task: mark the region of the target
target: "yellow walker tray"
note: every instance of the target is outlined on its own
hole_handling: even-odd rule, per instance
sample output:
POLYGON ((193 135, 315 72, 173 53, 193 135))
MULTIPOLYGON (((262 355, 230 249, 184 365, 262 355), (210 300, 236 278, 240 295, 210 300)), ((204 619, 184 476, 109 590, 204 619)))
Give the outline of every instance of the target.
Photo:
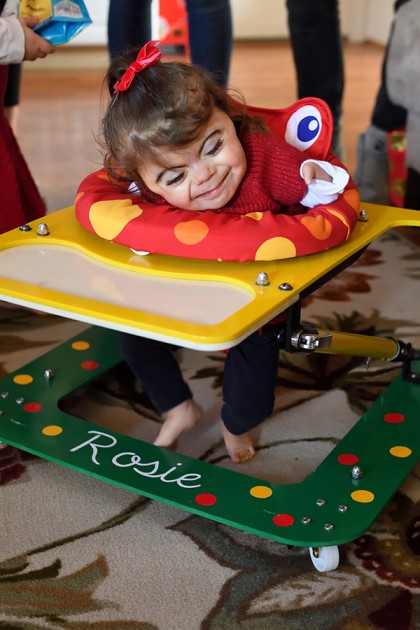
POLYGON ((339 562, 338 545, 355 539, 368 528, 419 458, 420 448, 418 413, 420 403, 420 353, 401 341, 312 329, 300 324, 300 300, 349 264, 372 241, 394 226, 420 226, 420 212, 366 204, 356 227, 347 243, 325 253, 268 263, 224 263, 159 256, 138 256, 125 247, 101 240, 77 225, 72 207, 46 217, 43 224, 35 222, 0 236, 0 299, 97 325, 0 380, 0 439, 42 457, 113 484, 209 518, 287 544, 309 547, 312 562, 320 572, 335 569, 339 562), (112 328, 201 350, 227 349, 286 309, 288 318, 278 338, 279 346, 290 352, 323 352, 380 358, 402 362, 402 373, 307 479, 294 485, 274 484, 203 462, 96 426, 60 411, 60 399, 107 371, 122 360, 117 333, 112 328))
POLYGON ((360 221, 346 243, 328 251, 303 257, 270 262, 224 263, 157 255, 140 256, 126 247, 103 240, 85 230, 77 223, 72 206, 45 217, 45 224, 33 223, 0 236, 0 298, 6 301, 39 309, 70 318, 199 350, 221 350, 234 346, 251 333, 300 300, 303 293, 329 276, 336 273, 373 240, 391 228, 399 226, 420 226, 420 214, 415 211, 366 204, 360 221))

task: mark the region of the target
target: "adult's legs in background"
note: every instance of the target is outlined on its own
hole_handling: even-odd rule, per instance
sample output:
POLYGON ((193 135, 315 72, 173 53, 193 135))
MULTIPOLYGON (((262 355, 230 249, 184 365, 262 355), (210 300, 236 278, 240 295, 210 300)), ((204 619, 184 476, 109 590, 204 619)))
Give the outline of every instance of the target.
POLYGON ((310 96, 318 97, 326 101, 332 111, 334 123, 333 140, 332 148, 334 153, 341 157, 342 151, 340 136, 344 82, 344 69, 338 0, 286 0, 290 38, 296 70, 298 94, 298 98, 310 96))
MULTIPOLYGON (((205 68, 211 73, 219 84, 225 87, 228 81, 233 41, 233 30, 230 0, 186 0, 186 6, 188 18, 190 50, 192 62, 205 68)), ((108 45, 111 58, 116 56, 129 47, 140 47, 152 39, 151 14, 151 0, 110 0, 108 19, 108 45)))
POLYGON ((152 0, 110 0, 108 16, 108 44, 110 56, 112 58, 116 57, 128 48, 138 46, 139 48, 152 39, 152 14, 151 10, 152 0))
POLYGON ((233 41, 233 30, 230 0, 186 0, 186 5, 188 16, 190 50, 192 63, 199 65, 207 69, 213 76, 219 85, 226 87, 229 75, 233 41))
POLYGON ((6 90, 4 98, 4 113, 15 135, 17 132, 17 125, 19 105, 21 74, 21 64, 10 64, 8 67, 8 74, 6 90))
MULTIPOLYGON (((406 121, 406 110, 398 105, 394 105, 389 98, 386 83, 386 67, 388 51, 393 32, 392 24, 381 70, 381 83, 376 98, 369 127, 359 136, 356 157, 357 165, 354 177, 355 183, 359 190, 362 201, 388 205, 390 201, 389 190, 388 167, 387 133, 394 130, 405 127, 406 121)), ((396 0, 394 7, 394 13, 404 4, 407 0, 396 0)))

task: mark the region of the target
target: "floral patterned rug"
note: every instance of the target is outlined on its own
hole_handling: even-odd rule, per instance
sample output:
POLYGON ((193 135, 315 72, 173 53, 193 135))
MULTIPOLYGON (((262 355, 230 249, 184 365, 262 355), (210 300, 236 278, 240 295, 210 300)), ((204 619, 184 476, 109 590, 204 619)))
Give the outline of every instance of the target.
MULTIPOLYGON (((0 448, 0 629, 17 630, 63 629, 72 630, 251 630, 319 628, 341 630, 413 630, 420 627, 420 466, 415 467, 381 514, 361 538, 340 547, 341 560, 337 571, 317 573, 306 549, 289 547, 165 505, 35 457, 4 444, 0 448)), ((401 369, 399 364, 345 357, 322 355, 297 356, 280 354, 277 403, 273 417, 256 431, 257 455, 243 472, 276 483, 295 483, 304 479, 324 458, 401 369)), ((420 249, 391 232, 372 244, 357 262, 305 301, 303 319, 326 329, 393 336, 420 346, 420 249)), ((161 421, 123 364, 65 401, 65 409, 92 422, 152 442, 161 421)), ((220 435, 219 415, 224 354, 183 351, 179 357, 197 398, 205 409, 205 422, 180 439, 178 451, 221 466, 236 468, 226 457, 220 435)), ((85 325, 51 316, 44 316, 0 303, 0 376, 4 376, 84 329, 85 325)))

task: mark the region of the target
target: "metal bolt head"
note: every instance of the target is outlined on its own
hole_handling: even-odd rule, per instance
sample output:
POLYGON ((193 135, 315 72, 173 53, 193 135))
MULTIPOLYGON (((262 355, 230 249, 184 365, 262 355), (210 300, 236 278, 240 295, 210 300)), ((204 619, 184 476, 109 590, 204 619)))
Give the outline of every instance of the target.
POLYGON ((28 232, 32 230, 31 226, 27 224, 26 224, 19 226, 19 230, 22 232, 28 232))
POLYGON ((328 523, 324 524, 324 530, 330 532, 328 531, 332 531, 334 528, 334 526, 332 524, 328 523))
POLYGON ((267 286, 270 284, 267 273, 265 272, 260 272, 257 277, 256 284, 256 285, 261 286, 267 286))
POLYGON ((348 510, 348 506, 344 505, 339 505, 338 510, 343 513, 347 511, 348 510))
POLYGON ((16 403, 19 405, 23 405, 24 401, 24 398, 22 397, 20 397, 16 399, 16 403))
POLYGON ((293 286, 290 284, 286 282, 285 282, 281 284, 280 284, 278 288, 282 291, 289 291, 293 290, 293 286))
POLYGON ((355 479, 359 479, 363 477, 363 473, 361 468, 358 466, 353 466, 351 473, 352 478, 355 479))
POLYGON ((40 223, 38 226, 37 231, 37 235, 40 236, 46 236, 49 234, 49 230, 47 224, 45 223, 40 223))
POLYGON ((53 379, 54 377, 54 373, 52 369, 46 369, 44 372, 44 379, 47 381, 49 381, 53 379))
POLYGON ((0 397, 4 399, 8 398, 9 394, 9 392, 5 391, 4 391, 0 393, 0 397))
POLYGON ((320 507, 322 507, 326 504, 326 500, 321 498, 318 498, 316 501, 316 505, 320 507))
POLYGON ((303 518, 302 516, 302 524, 307 525, 305 524, 310 524, 311 522, 311 518, 309 517, 304 516, 303 518))
POLYGON ((361 210, 360 209, 359 216, 359 221, 362 222, 366 222, 370 219, 369 218, 367 210, 363 210, 365 209, 361 210))

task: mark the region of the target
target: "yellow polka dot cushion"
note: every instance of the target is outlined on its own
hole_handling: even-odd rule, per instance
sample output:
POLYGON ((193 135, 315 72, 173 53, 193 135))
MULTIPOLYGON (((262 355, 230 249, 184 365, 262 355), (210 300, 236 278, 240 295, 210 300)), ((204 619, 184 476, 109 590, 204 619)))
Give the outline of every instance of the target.
MULTIPOLYGON (((228 214, 211 211, 199 212, 179 209, 166 204, 155 204, 145 200, 138 194, 116 187, 102 168, 87 176, 79 186, 75 202, 76 217, 82 226, 104 239, 124 245, 136 251, 190 258, 225 261, 260 261, 290 258, 327 250, 346 241, 357 223, 360 203, 359 195, 351 178, 342 194, 332 203, 302 210, 300 214, 280 214, 255 210, 244 215, 228 214)), ((284 109, 248 108, 250 114, 261 117, 272 132, 315 159, 325 160, 342 167, 340 161, 330 153, 332 129, 332 115, 325 102, 316 98, 305 98, 284 109)))

